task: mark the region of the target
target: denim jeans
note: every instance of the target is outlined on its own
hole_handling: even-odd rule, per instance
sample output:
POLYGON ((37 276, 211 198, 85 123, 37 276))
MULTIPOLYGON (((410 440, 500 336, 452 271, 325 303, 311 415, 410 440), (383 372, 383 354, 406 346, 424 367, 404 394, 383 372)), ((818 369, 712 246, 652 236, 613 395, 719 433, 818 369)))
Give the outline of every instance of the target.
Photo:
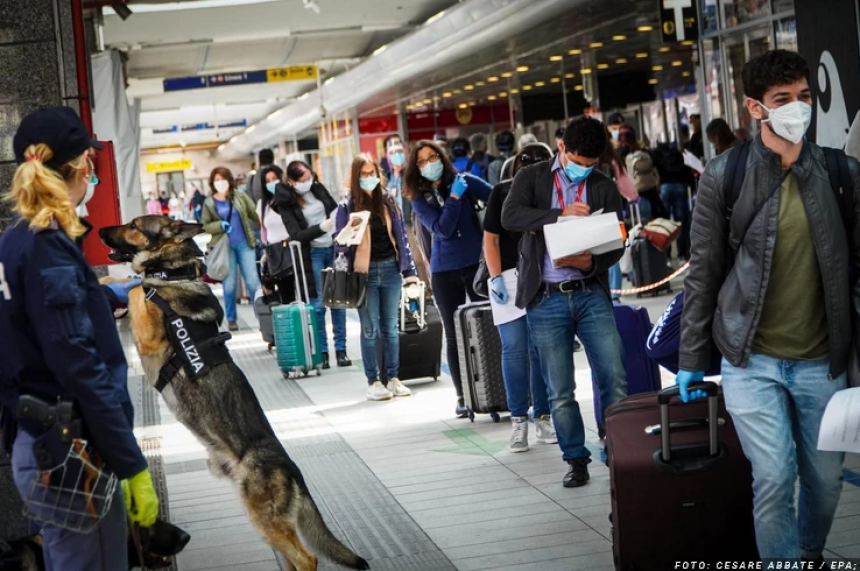
MULTIPOLYGON (((322 352, 328 352, 328 335, 325 323, 325 316, 327 309, 322 302, 323 280, 323 270, 334 266, 335 252, 333 246, 328 248, 320 248, 312 247, 310 251, 315 281, 318 297, 311 300, 316 310, 322 352)), ((346 351, 346 309, 330 309, 336 351, 346 351)))
MULTIPOLYGON (((249 294, 252 298, 260 287, 260 281, 257 271, 256 252, 244 241, 241 245, 230 248, 230 270, 223 282, 223 287, 225 311, 228 322, 236 321, 237 317, 236 302, 236 295, 238 276, 240 271, 247 287, 249 294)), ((229 239, 225 235, 224 239, 229 239)))
MULTIPOLYGON (((47 571, 90 571, 94 570, 117 571, 124 571, 128 569, 127 549, 127 527, 125 503, 122 494, 121 487, 118 483, 109 510, 96 529, 87 534, 76 533, 50 525, 42 525, 38 522, 34 522, 41 527, 42 545, 47 571)), ((34 438, 20 429, 14 441, 12 459, 13 477, 16 486, 22 498, 27 497, 34 479, 38 477, 39 471, 33 448, 34 438)), ((74 505, 61 498, 61 505, 68 508, 74 505)), ((80 511, 87 510, 81 501, 80 511)), ((45 498, 45 502, 50 502, 50 498, 45 498)))
POLYGON ((362 328, 361 351, 364 369, 368 383, 372 384, 379 379, 379 372, 376 352, 377 338, 381 336, 383 340, 386 371, 388 380, 399 376, 399 341, 397 323, 402 286, 402 279, 397 260, 379 262, 371 262, 368 270, 367 292, 365 304, 358 311, 362 328))
POLYGON ((796 559, 802 556, 815 559, 822 553, 841 494, 843 453, 818 451, 817 446, 820 426, 824 411, 833 394, 847 386, 847 375, 828 381, 829 359, 814 361, 784 361, 761 355, 752 355, 747 368, 734 367, 724 359, 722 363, 722 384, 727 410, 731 414, 743 449, 752 466, 753 474, 754 514, 757 543, 761 558, 796 559), (800 495, 796 514, 794 498, 795 484, 799 474, 800 480, 800 495))
POLYGON ((540 293, 537 298, 527 309, 528 326, 539 357, 542 374, 547 384, 552 415, 564 461, 591 456, 585 445, 585 432, 579 404, 576 400, 573 351, 574 337, 578 337, 584 348, 600 391, 600 402, 603 410, 627 395, 627 377, 624 363, 622 342, 615 323, 613 306, 609 296, 598 283, 590 283, 582 290, 568 294, 560 293, 540 293))
MULTIPOLYGON (((609 282, 611 290, 621 290, 623 283, 623 278, 619 262, 609 268, 609 282)), ((616 294, 612 293, 612 299, 615 300, 620 299, 620 294, 616 294)))
POLYGON ((550 414, 546 384, 541 373, 537 352, 530 337, 527 318, 524 316, 513 321, 498 326, 502 347, 502 370, 507 396, 507 403, 512 417, 527 417, 529 405, 529 391, 531 395, 535 419, 550 414))
POLYGON ((690 229, 691 213, 687 188, 684 184, 678 183, 669 183, 661 185, 661 193, 663 202, 668 210, 670 215, 674 221, 681 223, 681 232, 678 238, 678 257, 688 259, 690 254, 690 229))
POLYGON ((477 264, 462 269, 432 273, 431 280, 432 290, 441 316, 445 336, 447 361, 456 393, 458 397, 462 397, 463 393, 454 315, 458 307, 468 300, 478 300, 473 288, 473 281, 478 268, 477 264))

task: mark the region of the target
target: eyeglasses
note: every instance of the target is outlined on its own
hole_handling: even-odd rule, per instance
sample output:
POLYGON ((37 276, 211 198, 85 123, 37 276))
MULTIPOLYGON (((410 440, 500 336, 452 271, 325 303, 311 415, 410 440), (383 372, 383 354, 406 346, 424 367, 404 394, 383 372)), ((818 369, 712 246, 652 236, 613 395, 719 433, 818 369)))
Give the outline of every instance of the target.
POLYGON ((435 153, 428 156, 427 159, 419 159, 417 162, 417 167, 422 168, 429 163, 434 163, 440 161, 440 156, 435 153))

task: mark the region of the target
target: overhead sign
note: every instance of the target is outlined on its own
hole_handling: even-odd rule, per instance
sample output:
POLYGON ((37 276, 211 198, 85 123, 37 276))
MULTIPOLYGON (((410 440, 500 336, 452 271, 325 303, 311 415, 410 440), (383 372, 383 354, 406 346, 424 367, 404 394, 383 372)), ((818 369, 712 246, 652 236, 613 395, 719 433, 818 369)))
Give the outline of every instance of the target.
POLYGON ((165 92, 242 85, 291 81, 298 81, 316 79, 318 74, 318 69, 316 65, 306 65, 245 72, 176 78, 172 78, 163 80, 163 88, 165 92))
POLYGON ((191 124, 179 126, 173 126, 162 128, 153 129, 153 134, 165 134, 202 130, 208 130, 234 128, 246 128, 248 123, 246 119, 241 120, 217 124, 207 122, 205 123, 191 124))
POLYGON ((666 43, 697 40, 699 36, 698 14, 695 0, 660 0, 661 6, 661 27, 663 42, 666 43))
POLYGON ((147 172, 153 173, 180 171, 191 169, 193 165, 191 160, 187 158, 177 160, 158 162, 151 162, 147 163, 147 172))

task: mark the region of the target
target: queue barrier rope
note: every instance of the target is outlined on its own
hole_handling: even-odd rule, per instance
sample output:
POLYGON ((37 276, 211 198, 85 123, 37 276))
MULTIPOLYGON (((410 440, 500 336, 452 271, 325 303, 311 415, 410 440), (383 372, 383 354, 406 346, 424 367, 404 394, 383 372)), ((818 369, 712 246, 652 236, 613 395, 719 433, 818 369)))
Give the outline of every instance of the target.
POLYGON ((689 269, 690 262, 688 261, 667 277, 653 284, 645 286, 633 288, 616 290, 614 289, 610 291, 614 295, 635 295, 646 292, 651 291, 660 287, 674 279, 689 269))

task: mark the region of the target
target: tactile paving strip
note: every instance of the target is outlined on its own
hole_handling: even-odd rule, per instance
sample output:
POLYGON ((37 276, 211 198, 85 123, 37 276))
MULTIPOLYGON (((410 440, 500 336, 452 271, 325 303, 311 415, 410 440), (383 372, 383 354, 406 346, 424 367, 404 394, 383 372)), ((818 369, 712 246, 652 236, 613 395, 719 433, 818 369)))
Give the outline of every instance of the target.
MULTIPOLYGON (((324 519, 335 534, 369 562, 375 571, 455 571, 455 567, 403 508, 343 438, 332 430, 327 434, 284 441, 285 448, 299 466, 324 519)), ((234 357, 249 379, 264 409, 269 411, 313 406, 312 401, 294 380, 283 379, 271 355, 257 347, 233 350, 234 357)), ((331 428, 330 423, 320 414, 302 420, 302 428, 331 428)), ((333 571, 342 567, 321 561, 320 570, 333 571)), ((276 552, 281 569, 289 568, 276 552)))

